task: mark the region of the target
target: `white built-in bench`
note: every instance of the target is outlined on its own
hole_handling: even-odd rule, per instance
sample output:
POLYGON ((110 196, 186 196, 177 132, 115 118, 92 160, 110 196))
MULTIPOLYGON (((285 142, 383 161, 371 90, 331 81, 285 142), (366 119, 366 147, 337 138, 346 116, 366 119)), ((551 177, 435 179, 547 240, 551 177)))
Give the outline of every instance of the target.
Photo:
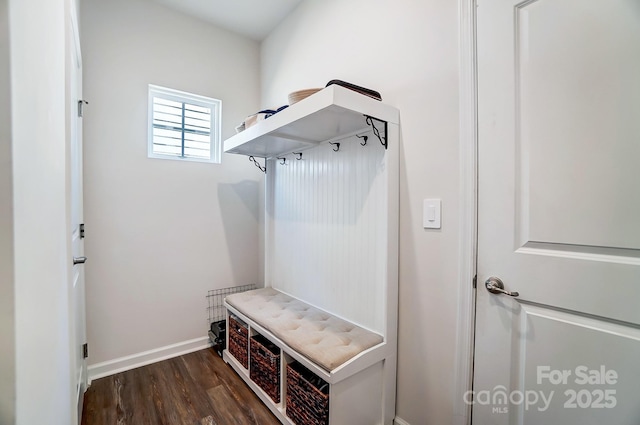
MULTIPOLYGON (((227 311, 227 348, 223 354, 225 361, 230 364, 256 394, 284 424, 295 425, 289 414, 295 403, 289 404, 289 365, 300 364, 317 377, 328 384, 328 425, 348 424, 353 425, 388 425, 392 421, 385 419, 387 390, 394 382, 386 379, 389 374, 395 376, 395 346, 388 343, 383 336, 270 287, 230 295, 224 300, 227 311), (281 397, 278 402, 258 384, 260 373, 256 366, 256 381, 253 377, 254 351, 251 346, 257 335, 279 348, 276 363, 276 373, 267 379, 279 388, 281 397), (240 349, 235 354, 231 346, 232 335, 247 335, 250 342, 240 342, 240 349), (236 327, 237 322, 246 331, 236 327)), ((304 388, 308 395, 304 397, 312 411, 318 400, 312 396, 318 392, 305 384, 297 388, 304 388)))
POLYGON ((383 342, 382 336, 312 306, 302 301, 269 287, 231 295, 226 298, 227 304, 271 333, 292 349, 328 372, 332 371, 359 354, 383 342))
POLYGON ((303 404, 290 399, 303 385, 289 385, 288 378, 295 380, 298 365, 324 382, 322 388, 328 389, 328 425, 392 425, 395 416, 398 288, 398 262, 399 112, 397 108, 338 84, 331 85, 226 140, 224 152, 247 155, 262 169, 256 158, 265 160, 264 259, 264 289, 227 296, 227 348, 223 353, 224 359, 238 374, 283 424, 327 423, 296 419, 290 415, 304 405, 310 410, 318 405, 307 400, 314 391, 307 389, 303 404), (262 373, 265 357, 272 357, 268 364, 280 373, 262 373), (280 400, 272 398, 270 383, 280 386, 280 400), (261 352, 260 341, 265 342, 269 348, 261 352))

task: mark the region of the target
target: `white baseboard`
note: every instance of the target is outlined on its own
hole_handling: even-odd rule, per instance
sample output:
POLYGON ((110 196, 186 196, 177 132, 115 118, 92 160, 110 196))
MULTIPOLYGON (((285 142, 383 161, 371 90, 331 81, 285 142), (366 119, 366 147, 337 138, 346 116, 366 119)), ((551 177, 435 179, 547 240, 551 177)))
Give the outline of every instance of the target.
POLYGON ((88 366, 88 380, 90 385, 92 380, 97 379, 150 364, 196 351, 210 347, 212 345, 208 337, 202 337, 173 344, 146 351, 91 365, 88 366))
POLYGON ((394 425, 410 425, 409 423, 402 419, 396 416, 394 420, 394 425))

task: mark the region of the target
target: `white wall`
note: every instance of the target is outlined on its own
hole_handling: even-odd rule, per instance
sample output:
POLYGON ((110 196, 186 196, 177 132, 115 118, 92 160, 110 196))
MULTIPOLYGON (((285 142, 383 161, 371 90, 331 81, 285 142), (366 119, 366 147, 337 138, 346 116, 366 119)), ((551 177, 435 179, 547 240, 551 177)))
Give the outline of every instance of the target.
POLYGON ((84 96, 89 102, 84 117, 84 193, 85 197, 87 318, 90 365, 205 336, 207 328, 206 290, 262 281, 259 260, 259 197, 263 176, 244 156, 224 155, 222 165, 147 158, 147 88, 149 83, 222 99, 223 140, 235 133, 234 126, 259 107, 259 47, 257 43, 180 14, 148 0, 84 0, 81 9, 81 35, 84 64, 84 96))
POLYGON ((15 309, 16 423, 20 425, 43 424, 68 425, 72 420, 74 386, 70 361, 69 308, 67 286, 71 265, 67 239, 67 164, 65 68, 65 19, 69 11, 66 0, 9 0, 10 29, 10 67, 11 77, 14 249, 15 309))
MULTIPOLYGON (((389 249, 387 233, 389 212, 387 207, 388 169, 394 169, 391 157, 380 143, 368 143, 365 149, 360 145, 361 140, 354 136, 340 141, 339 155, 333 151, 334 147, 327 144, 305 150, 301 162, 290 155, 284 167, 274 160, 269 165, 267 214, 269 225, 269 273, 266 277, 267 284, 366 328, 386 336, 386 294, 389 249)), ((395 127, 397 133, 396 123, 389 126, 389 134, 395 127)), ((368 131, 369 140, 374 139, 373 133, 368 131)))
POLYGON ((303 3, 263 42, 262 49, 262 106, 286 103, 286 93, 302 88, 323 87, 330 79, 341 79, 380 91, 384 101, 399 108, 401 124, 400 231, 400 297, 397 416, 413 425, 452 423, 453 405, 462 401, 453 400, 458 271, 459 158, 458 139, 458 17, 457 2, 449 0, 420 1, 416 0, 385 1, 377 0, 310 0, 303 3), (427 231, 422 228, 422 202, 423 198, 442 198, 442 229, 427 231))
POLYGON ((13 245, 13 211, 12 188, 11 133, 11 115, 10 92, 9 55, 8 0, 0 0, 0 424, 12 424, 15 419, 15 357, 14 302, 13 245))

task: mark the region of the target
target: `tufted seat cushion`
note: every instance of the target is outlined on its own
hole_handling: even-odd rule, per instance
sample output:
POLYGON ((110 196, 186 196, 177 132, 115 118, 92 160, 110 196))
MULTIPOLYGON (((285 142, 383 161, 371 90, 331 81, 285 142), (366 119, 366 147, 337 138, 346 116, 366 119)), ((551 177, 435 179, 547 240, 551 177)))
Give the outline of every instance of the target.
POLYGON ((382 336, 334 316, 274 289, 269 287, 230 295, 225 298, 227 303, 260 325, 268 330, 294 350, 328 371, 333 370, 361 352, 382 342, 382 336))

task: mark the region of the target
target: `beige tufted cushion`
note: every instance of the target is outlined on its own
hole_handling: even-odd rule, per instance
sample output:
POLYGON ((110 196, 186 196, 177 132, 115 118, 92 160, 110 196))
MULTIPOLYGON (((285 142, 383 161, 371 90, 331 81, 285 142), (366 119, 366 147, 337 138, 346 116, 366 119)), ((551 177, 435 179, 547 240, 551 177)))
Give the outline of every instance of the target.
POLYGON ((296 351, 328 371, 331 371, 361 352, 382 342, 382 336, 362 328, 342 319, 338 318, 278 291, 272 288, 264 288, 226 296, 227 303, 272 333, 296 351))

